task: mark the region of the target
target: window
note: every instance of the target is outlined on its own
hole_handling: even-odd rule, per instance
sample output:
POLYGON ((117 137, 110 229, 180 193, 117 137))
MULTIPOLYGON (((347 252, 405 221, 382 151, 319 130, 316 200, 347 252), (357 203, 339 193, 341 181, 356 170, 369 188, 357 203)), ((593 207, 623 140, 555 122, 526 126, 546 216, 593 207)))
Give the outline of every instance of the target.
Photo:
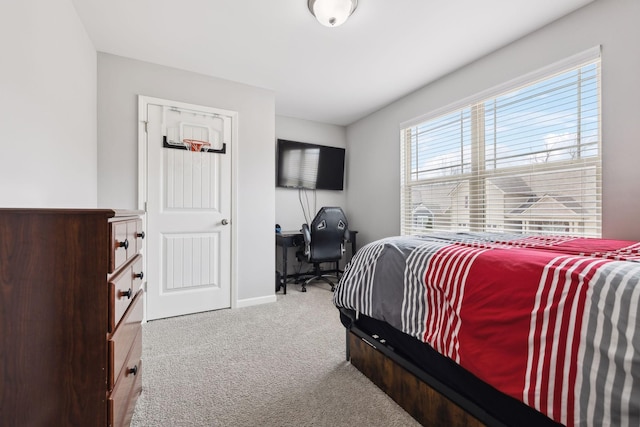
POLYGON ((546 70, 478 97, 404 126, 401 132, 402 148, 402 191, 401 204, 402 234, 419 234, 434 230, 467 231, 497 231, 532 234, 556 234, 599 237, 601 233, 600 50, 594 49, 546 70))

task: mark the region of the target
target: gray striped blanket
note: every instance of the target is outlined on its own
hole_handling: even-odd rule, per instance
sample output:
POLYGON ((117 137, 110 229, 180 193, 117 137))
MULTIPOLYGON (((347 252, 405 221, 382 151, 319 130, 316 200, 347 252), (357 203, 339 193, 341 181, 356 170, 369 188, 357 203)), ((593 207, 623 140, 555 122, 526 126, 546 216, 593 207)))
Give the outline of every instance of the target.
POLYGON ((371 243, 360 249, 346 268, 334 295, 334 304, 383 321, 427 344, 504 393, 514 397, 561 423, 570 426, 640 426, 640 242, 552 236, 527 236, 496 233, 440 233, 427 236, 392 237, 371 243))

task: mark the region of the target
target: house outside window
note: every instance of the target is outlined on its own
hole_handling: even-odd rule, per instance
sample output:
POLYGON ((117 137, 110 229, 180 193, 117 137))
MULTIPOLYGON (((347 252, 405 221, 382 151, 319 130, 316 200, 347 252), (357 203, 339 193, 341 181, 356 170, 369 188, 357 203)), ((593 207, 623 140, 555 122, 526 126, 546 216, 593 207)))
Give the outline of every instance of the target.
POLYGON ((401 132, 402 150, 402 191, 401 204, 402 234, 419 234, 429 230, 470 231, 495 231, 532 234, 553 234, 600 237, 601 231, 600 49, 594 49, 537 73, 446 110, 430 115, 404 126, 401 132), (429 211, 428 221, 425 209, 429 211))

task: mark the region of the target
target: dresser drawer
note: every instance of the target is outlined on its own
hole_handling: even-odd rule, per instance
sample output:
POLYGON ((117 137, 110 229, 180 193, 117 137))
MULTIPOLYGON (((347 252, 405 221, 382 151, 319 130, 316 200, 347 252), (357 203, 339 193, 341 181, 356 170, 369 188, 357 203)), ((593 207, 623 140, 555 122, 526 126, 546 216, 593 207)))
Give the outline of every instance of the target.
POLYGON ((134 247, 136 253, 140 253, 142 251, 143 241, 145 237, 145 233, 143 229, 143 224, 141 219, 138 219, 134 221, 130 221, 127 223, 128 229, 128 233, 131 237, 135 244, 135 249, 134 247))
POLYGON ((118 273, 109 280, 109 332, 113 333, 120 320, 129 306, 137 292, 140 288, 143 281, 144 274, 142 270, 143 266, 143 259, 141 255, 138 255, 118 273))
POLYGON ((142 240, 145 235, 142 229, 142 219, 134 219, 134 220, 114 222, 110 226, 111 234, 110 265, 110 273, 117 271, 123 265, 141 251, 142 247, 142 240))
POLYGON ((139 291, 130 306, 109 342, 109 371, 108 386, 111 391, 119 376, 123 375, 123 369, 126 359, 130 352, 141 352, 141 324, 143 317, 143 292, 139 291))
POLYGON ((136 401, 142 390, 142 361, 139 356, 136 359, 132 353, 127 361, 127 366, 135 367, 135 373, 132 372, 133 368, 129 368, 117 382, 108 400, 108 425, 114 427, 129 426, 131 420, 134 412, 136 401))

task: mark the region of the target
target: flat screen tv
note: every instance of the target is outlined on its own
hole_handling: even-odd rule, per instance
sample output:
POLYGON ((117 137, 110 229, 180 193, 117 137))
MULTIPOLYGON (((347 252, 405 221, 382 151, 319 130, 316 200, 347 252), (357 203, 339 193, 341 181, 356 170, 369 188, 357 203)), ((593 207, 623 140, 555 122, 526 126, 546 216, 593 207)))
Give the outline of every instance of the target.
POLYGON ((276 184, 278 187, 319 190, 343 190, 345 161, 345 149, 342 148, 278 139, 277 146, 276 184))

